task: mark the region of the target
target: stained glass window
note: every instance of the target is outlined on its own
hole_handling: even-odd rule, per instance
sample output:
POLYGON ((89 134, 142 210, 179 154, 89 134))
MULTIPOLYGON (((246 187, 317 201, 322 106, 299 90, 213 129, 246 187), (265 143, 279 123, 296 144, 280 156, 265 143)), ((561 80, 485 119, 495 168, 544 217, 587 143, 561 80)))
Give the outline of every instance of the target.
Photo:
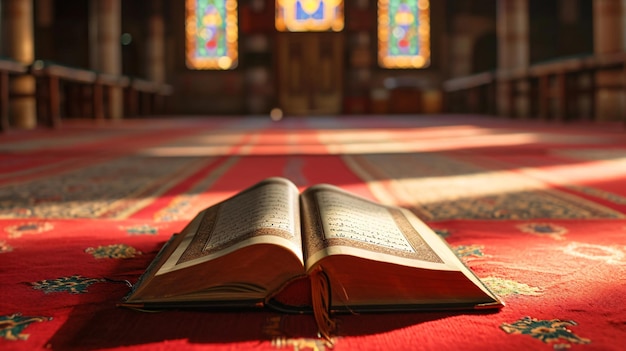
POLYGON ((344 0, 276 0, 276 7, 275 26, 277 30, 282 31, 298 32, 311 31, 333 31, 338 32, 343 30, 344 26, 344 0))
POLYGON ((380 66, 386 68, 422 68, 428 66, 430 62, 430 23, 429 0, 378 0, 378 61, 380 66))
POLYGON ((236 68, 238 61, 238 37, 237 0, 186 0, 186 64, 189 69, 208 69, 223 70, 236 68))

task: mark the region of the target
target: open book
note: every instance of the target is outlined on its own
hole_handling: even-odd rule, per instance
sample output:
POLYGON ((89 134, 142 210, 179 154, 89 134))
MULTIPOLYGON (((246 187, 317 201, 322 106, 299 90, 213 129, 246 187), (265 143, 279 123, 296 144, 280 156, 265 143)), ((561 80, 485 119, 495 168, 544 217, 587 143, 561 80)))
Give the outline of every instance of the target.
POLYGON ((290 311, 392 311, 450 309, 500 308, 503 304, 455 255, 443 240, 408 210, 379 204, 356 196, 334 186, 323 184, 311 186, 300 194, 296 186, 285 178, 269 178, 199 213, 184 229, 167 243, 121 305, 131 307, 154 309, 172 308, 267 307, 290 311))

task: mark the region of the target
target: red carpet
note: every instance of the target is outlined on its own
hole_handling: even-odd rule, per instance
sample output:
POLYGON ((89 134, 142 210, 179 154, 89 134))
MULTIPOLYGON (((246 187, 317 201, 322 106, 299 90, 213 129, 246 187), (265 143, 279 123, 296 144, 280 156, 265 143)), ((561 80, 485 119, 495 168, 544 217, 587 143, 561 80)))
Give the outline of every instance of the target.
POLYGON ((626 334, 626 131, 621 125, 548 124, 535 121, 516 121, 469 116, 297 118, 274 122, 263 117, 153 120, 132 120, 96 126, 86 121, 67 121, 62 129, 12 132, 0 137, 0 350, 124 350, 235 350, 321 350, 330 348, 317 336, 313 317, 265 312, 178 312, 144 313, 114 307, 129 290, 124 281, 135 282, 165 241, 202 209, 270 176, 285 176, 302 188, 319 183, 331 183, 374 200, 407 207, 429 223, 508 305, 498 313, 404 313, 338 316, 339 332, 333 346, 335 350, 413 349, 436 350, 621 350, 626 334))

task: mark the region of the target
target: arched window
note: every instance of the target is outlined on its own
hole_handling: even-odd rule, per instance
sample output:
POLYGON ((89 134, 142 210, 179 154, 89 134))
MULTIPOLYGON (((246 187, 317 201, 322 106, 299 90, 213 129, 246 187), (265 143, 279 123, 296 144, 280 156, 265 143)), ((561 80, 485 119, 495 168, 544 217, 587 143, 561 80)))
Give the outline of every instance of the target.
POLYGON ((238 62, 238 35, 237 0, 186 0, 186 64, 188 68, 202 70, 224 70, 236 68, 238 62))
POLYGON ((378 0, 378 64, 384 68, 424 68, 430 64, 430 16, 428 0, 378 0))
POLYGON ((276 0, 276 7, 275 26, 278 31, 300 32, 311 31, 331 31, 338 32, 343 30, 344 26, 344 0, 276 0))

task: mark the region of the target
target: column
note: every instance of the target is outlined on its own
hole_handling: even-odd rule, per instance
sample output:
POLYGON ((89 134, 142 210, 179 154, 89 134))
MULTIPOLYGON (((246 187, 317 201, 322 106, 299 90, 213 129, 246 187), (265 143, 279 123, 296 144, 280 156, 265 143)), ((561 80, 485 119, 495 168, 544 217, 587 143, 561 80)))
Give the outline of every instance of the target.
MULTIPOLYGON (((528 0, 498 0, 497 5, 498 69, 499 76, 518 70, 523 70, 529 66, 529 31, 528 0)), ((527 80, 503 80, 499 79, 497 91, 497 110, 499 115, 524 117, 530 114, 530 100, 529 95, 530 85, 527 80)))
MULTIPOLYGON (((5 34, 4 53, 12 59, 27 65, 33 64, 34 59, 34 35, 33 12, 33 4, 32 0, 4 0, 2 3, 5 34)), ((29 75, 20 75, 12 78, 9 87, 11 96, 9 108, 13 126, 17 128, 28 129, 35 128, 37 123, 36 104, 36 85, 35 78, 29 75)))
POLYGON ((146 5, 149 6, 149 16, 147 25, 148 29, 146 44, 146 73, 145 71, 146 77, 150 80, 161 83, 165 82, 165 62, 164 39, 164 24, 162 10, 162 2, 159 0, 153 0, 146 5))
MULTIPOLYGON (((626 47, 625 43, 626 37, 624 33, 626 1, 622 0, 593 0, 594 52, 598 56, 623 52, 626 47)), ((624 108, 624 101, 623 92, 614 88, 617 86, 622 86, 624 79, 622 75, 610 70, 601 70, 595 73, 595 107, 594 116, 596 120, 613 120, 621 118, 624 108)))
MULTIPOLYGON (((160 83, 164 83, 166 79, 165 74, 164 24, 162 11, 163 5, 161 0, 152 0, 149 4, 147 23, 146 50, 146 54, 143 58, 145 61, 145 74, 146 78, 152 81, 160 83)), ((149 113, 162 113, 164 108, 165 102, 163 96, 157 93, 144 96, 143 104, 149 113)))
MULTIPOLYGON (((93 69, 100 72, 118 75, 122 74, 122 68, 121 45, 120 39, 121 33, 121 4, 120 0, 91 0, 90 5, 90 62, 93 69)), ((112 119, 121 119, 123 116, 123 91, 121 87, 116 87, 110 90, 108 101, 108 108, 109 114, 112 119)))
POLYGON ((6 54, 5 54, 2 41, 4 40, 3 35, 4 31, 3 30, 4 22, 3 13, 3 5, 1 0, 0 2, 0 56, 6 56, 6 54))
POLYGON ((35 26, 36 48, 37 56, 41 58, 50 58, 54 57, 54 44, 55 44, 53 27, 54 25, 55 12, 54 5, 54 0, 35 0, 35 11, 34 15, 35 21, 35 26))

